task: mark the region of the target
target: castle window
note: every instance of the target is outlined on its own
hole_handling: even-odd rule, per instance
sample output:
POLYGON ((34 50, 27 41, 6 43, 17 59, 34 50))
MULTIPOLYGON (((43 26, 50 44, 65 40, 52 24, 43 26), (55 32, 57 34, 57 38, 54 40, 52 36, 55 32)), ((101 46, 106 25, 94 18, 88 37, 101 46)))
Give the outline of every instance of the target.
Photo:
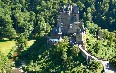
POLYGON ((61 29, 63 27, 63 23, 61 23, 61 29))
POLYGON ((72 28, 72 26, 69 27, 72 28))
POLYGON ((72 28, 72 24, 70 24, 70 28, 72 28))
POLYGON ((56 19, 59 20, 59 18, 56 19))
POLYGON ((78 12, 79 14, 79 11, 78 12))

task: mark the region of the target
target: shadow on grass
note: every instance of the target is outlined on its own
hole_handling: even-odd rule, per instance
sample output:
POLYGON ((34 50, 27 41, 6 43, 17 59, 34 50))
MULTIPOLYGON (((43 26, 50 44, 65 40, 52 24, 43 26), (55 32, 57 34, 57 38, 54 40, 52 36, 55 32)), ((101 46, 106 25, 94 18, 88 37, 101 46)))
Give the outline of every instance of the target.
POLYGON ((28 50, 23 51, 18 55, 18 59, 15 61, 16 67, 20 66, 22 61, 26 63, 27 64, 29 64, 31 60, 36 61, 38 58, 38 56, 43 54, 49 47, 47 43, 47 38, 43 37, 39 37, 34 43, 34 44, 27 49, 28 50))
MULTIPOLYGON (((18 58, 15 63, 16 67, 19 67, 20 66, 22 61, 26 63, 26 65, 30 64, 31 61, 34 61, 32 62, 39 64, 37 63, 37 61, 41 61, 42 59, 46 59, 46 55, 47 56, 47 60, 43 60, 45 61, 43 62, 38 63, 41 65, 43 64, 40 63, 44 63, 46 64, 45 68, 44 66, 42 66, 41 70, 42 68, 43 73, 50 73, 50 70, 56 68, 56 67, 59 68, 55 71, 59 73, 64 70, 67 70, 67 65, 70 64, 71 66, 72 62, 74 67, 75 65, 75 67, 80 65, 81 63, 83 64, 87 64, 85 63, 85 59, 86 58, 82 57, 81 53, 77 54, 79 55, 70 60, 66 59, 68 60, 67 63, 64 63, 61 58, 62 53, 60 53, 56 54, 58 53, 54 51, 54 48, 56 48, 48 43, 47 42, 47 38, 43 37, 39 37, 34 43, 33 45, 26 50, 21 52, 21 54, 19 54, 18 58), (73 61, 76 62, 78 61, 80 63, 73 63, 73 61), (40 54, 42 57, 43 58, 39 58, 40 54), (49 53, 48 55, 46 51, 49 51, 49 53)), ((67 52, 69 54, 68 57, 68 58, 72 55, 67 52)), ((32 73, 34 72, 29 72, 32 73)))
POLYGON ((5 42, 10 41, 12 40, 0 40, 0 42, 5 42))

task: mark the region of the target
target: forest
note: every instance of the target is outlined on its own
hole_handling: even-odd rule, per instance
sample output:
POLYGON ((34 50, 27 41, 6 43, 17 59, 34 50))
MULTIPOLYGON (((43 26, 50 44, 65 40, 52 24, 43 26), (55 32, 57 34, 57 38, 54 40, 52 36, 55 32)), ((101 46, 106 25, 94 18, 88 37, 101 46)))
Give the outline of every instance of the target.
MULTIPOLYGON (((103 67, 101 63, 93 60, 88 63, 90 64, 86 64, 86 60, 85 59, 81 54, 79 47, 74 46, 70 46, 69 42, 68 41, 67 36, 63 38, 66 41, 59 42, 55 45, 50 45, 52 44, 47 43, 47 38, 45 36, 50 35, 50 31, 56 26, 57 22, 58 10, 59 6, 62 6, 69 3, 69 1, 67 0, 0 0, 0 44, 5 43, 3 42, 11 41, 11 43, 15 43, 14 45, 6 55, 2 54, 7 51, 2 52, 1 48, 2 49, 3 47, 0 47, 0 72, 5 73, 3 72, 8 71, 10 73, 12 73, 12 67, 22 67, 22 68, 25 72, 32 73, 84 73, 102 73, 103 71, 103 67), (29 47, 29 41, 32 41, 30 40, 34 40, 33 45, 32 43, 29 47), (21 65, 23 61, 27 65, 21 65), (15 55, 13 54, 16 53, 15 55)), ((80 21, 84 22, 84 24, 86 28, 86 37, 87 35, 86 42, 86 47, 88 52, 93 55, 100 59, 109 60, 113 67, 116 67, 116 0, 70 0, 70 4, 76 4, 79 8, 80 14, 79 12, 80 21), (103 36, 101 40, 97 39, 96 35, 98 35, 98 30, 102 30, 103 34, 102 36, 103 36)), ((8 47, 5 44, 6 48, 3 49, 6 49, 8 47)))

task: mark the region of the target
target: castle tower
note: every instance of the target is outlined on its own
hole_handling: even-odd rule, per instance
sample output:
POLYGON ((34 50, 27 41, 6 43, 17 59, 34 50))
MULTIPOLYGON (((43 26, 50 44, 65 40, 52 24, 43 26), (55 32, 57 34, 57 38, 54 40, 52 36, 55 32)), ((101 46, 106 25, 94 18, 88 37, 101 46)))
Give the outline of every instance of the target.
POLYGON ((76 33, 78 27, 79 21, 79 7, 78 9, 77 5, 74 5, 69 4, 65 5, 59 8, 59 14, 57 20, 57 26, 61 26, 60 25, 63 27, 60 29, 64 32, 62 33, 65 34, 76 33), (62 22, 62 25, 61 24, 62 22))
POLYGON ((82 45, 86 43, 86 31, 84 27, 84 25, 82 25, 81 28, 80 28, 77 30, 76 41, 78 44, 82 44, 82 45))
POLYGON ((62 34, 65 34, 63 35, 68 34, 70 34, 68 35, 76 33, 76 42, 82 44, 84 44, 86 41, 86 35, 84 25, 82 22, 79 22, 79 9, 77 5, 74 5, 68 4, 66 5, 65 5, 59 8, 59 14, 57 20, 57 27, 61 26, 60 27, 62 28, 60 28, 62 32, 62 34))
POLYGON ((62 36, 64 36, 69 35, 67 36, 71 37, 71 42, 74 43, 85 44, 86 40, 86 35, 84 25, 82 22, 79 22, 79 9, 77 5, 71 5, 70 3, 68 4, 63 6, 59 6, 59 14, 57 18, 57 26, 56 27, 52 29, 51 34, 51 39, 52 37, 51 41, 55 41, 54 40, 56 41, 56 38, 58 40, 62 40, 62 36))
POLYGON ((63 5, 65 6, 59 8, 59 14, 57 20, 57 26, 61 26, 61 29, 63 33, 64 34, 68 33, 66 31, 68 30, 70 22, 71 13, 71 9, 72 5, 68 4, 67 5, 63 5))
POLYGON ((73 5, 72 12, 72 18, 76 20, 72 22, 79 22, 79 8, 75 5, 74 7, 73 5))

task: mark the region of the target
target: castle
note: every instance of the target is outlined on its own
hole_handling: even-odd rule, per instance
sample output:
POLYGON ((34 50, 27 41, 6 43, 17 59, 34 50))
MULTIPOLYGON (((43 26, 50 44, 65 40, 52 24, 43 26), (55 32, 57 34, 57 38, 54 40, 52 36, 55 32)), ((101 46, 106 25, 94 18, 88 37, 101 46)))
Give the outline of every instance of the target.
POLYGON ((70 43, 73 44, 84 44, 86 41, 86 35, 84 25, 82 22, 79 22, 79 7, 76 5, 66 4, 68 5, 60 6, 59 9, 59 13, 57 19, 57 23, 56 27, 52 29, 50 39, 49 37, 49 41, 54 42, 52 43, 60 41, 61 40, 63 36, 68 36, 69 38, 70 43))

